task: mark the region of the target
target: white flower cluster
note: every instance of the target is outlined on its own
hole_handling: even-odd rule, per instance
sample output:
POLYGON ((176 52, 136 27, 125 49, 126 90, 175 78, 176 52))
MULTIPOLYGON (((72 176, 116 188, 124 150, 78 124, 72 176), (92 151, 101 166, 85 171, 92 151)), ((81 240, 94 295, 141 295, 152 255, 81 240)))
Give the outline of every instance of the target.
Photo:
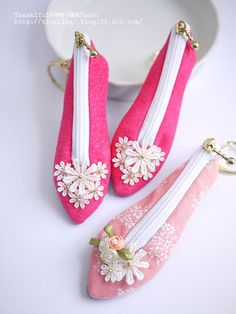
POLYGON ((103 191, 104 187, 101 183, 101 179, 105 179, 108 172, 106 165, 101 162, 89 166, 85 164, 80 165, 78 160, 73 160, 73 166, 69 163, 61 162, 55 166, 56 171, 54 172, 54 176, 56 176, 58 181, 58 192, 62 193, 63 198, 68 195, 70 199, 69 202, 74 204, 74 208, 85 208, 85 206, 89 204, 89 200, 93 199, 97 200, 103 196, 103 191))
POLYGON ((164 160, 165 153, 160 150, 162 149, 154 145, 149 146, 148 141, 144 141, 141 145, 139 142, 130 140, 126 137, 123 138, 119 137, 119 142, 116 143, 116 158, 113 158, 114 167, 118 167, 123 174, 121 178, 125 184, 133 185, 138 182, 140 178, 147 180, 153 177, 153 172, 155 172, 156 167, 160 165, 160 162, 164 160))
POLYGON ((128 248, 133 255, 133 259, 127 261, 119 257, 117 251, 109 247, 109 236, 105 236, 100 242, 99 245, 100 257, 104 264, 101 265, 101 269, 100 273, 104 278, 106 282, 111 282, 113 283, 117 281, 121 281, 125 277, 126 283, 130 286, 134 284, 134 279, 136 276, 137 280, 141 280, 144 278, 144 274, 140 270, 139 268, 143 268, 145 269, 149 267, 149 263, 146 261, 140 261, 148 254, 142 249, 135 253, 135 248, 128 248))

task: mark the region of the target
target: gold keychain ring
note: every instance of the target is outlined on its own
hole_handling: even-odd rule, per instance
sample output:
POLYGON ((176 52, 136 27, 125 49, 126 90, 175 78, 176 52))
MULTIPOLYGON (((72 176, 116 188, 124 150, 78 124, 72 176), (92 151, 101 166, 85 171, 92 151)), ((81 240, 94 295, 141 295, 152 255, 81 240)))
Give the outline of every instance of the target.
POLYGON ((61 59, 59 60, 52 61, 48 64, 47 71, 48 69, 48 74, 51 80, 60 90, 64 91, 65 89, 65 88, 55 77, 52 70, 54 67, 58 67, 59 69, 63 70, 63 72, 67 75, 68 73, 71 61, 70 59, 63 60, 61 59))

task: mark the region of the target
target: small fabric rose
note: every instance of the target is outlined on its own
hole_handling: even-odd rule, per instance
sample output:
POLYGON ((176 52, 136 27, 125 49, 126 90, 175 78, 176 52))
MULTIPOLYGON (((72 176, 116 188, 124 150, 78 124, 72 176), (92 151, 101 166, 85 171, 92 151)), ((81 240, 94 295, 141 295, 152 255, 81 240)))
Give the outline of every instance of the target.
POLYGON ((118 235, 115 235, 111 237, 108 241, 109 241, 109 245, 112 249, 116 250, 120 250, 124 248, 124 240, 122 236, 118 235))
POLYGON ((105 251, 109 249, 109 238, 107 235, 101 239, 99 245, 99 250, 100 252, 105 251))
POLYGON ((117 260, 118 258, 118 254, 116 250, 112 249, 108 249, 104 251, 103 250, 100 256, 102 260, 104 263, 109 264, 117 260))

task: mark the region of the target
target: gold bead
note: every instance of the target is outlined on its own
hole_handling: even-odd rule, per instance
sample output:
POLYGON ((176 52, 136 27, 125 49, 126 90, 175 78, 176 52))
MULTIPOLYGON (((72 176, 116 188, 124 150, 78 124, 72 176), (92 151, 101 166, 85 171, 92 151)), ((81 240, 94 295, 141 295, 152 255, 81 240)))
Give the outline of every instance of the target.
POLYGON ((231 157, 230 156, 227 160, 227 164, 230 165, 234 165, 236 161, 235 158, 231 157))
POLYGON ((179 31, 183 31, 182 32, 186 29, 186 25, 184 21, 179 21, 178 23, 178 27, 179 31))
POLYGON ((211 138, 207 139, 204 143, 204 148, 209 151, 211 152, 214 151, 214 150, 216 146, 216 144, 215 139, 211 138))
POLYGON ((191 44, 191 47, 196 50, 200 49, 199 48, 199 43, 197 41, 193 41, 191 44))
POLYGON ((90 52, 90 56, 93 57, 97 57, 98 56, 98 52, 94 50, 91 50, 90 52))

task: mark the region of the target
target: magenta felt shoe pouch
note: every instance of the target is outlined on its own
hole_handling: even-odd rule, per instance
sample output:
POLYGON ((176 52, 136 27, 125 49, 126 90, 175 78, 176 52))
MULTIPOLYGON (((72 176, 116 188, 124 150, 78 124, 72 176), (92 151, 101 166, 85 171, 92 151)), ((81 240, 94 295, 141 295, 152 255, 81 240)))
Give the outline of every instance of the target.
POLYGON ((64 108, 56 152, 55 159, 55 174, 54 172, 55 183, 61 202, 71 218, 76 223, 81 223, 91 215, 97 208, 102 201, 108 187, 110 175, 110 147, 106 115, 106 108, 108 88, 108 66, 106 61, 101 55, 97 53, 93 45, 88 38, 77 32, 73 56, 68 76, 64 100, 64 108))
POLYGON ((158 188, 142 200, 124 211, 108 223, 100 234, 98 238, 92 238, 89 243, 94 245, 93 251, 91 257, 89 274, 88 279, 88 292, 91 297, 101 299, 117 297, 132 291, 144 284, 156 274, 161 268, 169 257, 175 246, 185 226, 198 202, 213 183, 217 177, 219 166, 219 159, 216 151, 212 150, 210 145, 204 144, 185 164, 176 170, 166 179, 162 182, 158 188))
POLYGON ((192 38, 190 31, 190 27, 184 22, 178 22, 171 30, 170 34, 165 44, 154 63, 134 103, 129 110, 120 123, 116 131, 112 141, 112 177, 116 193, 123 196, 131 194, 144 186, 152 178, 156 175, 165 161, 170 151, 176 130, 183 94, 196 59, 196 51, 193 49, 199 46, 192 38))

